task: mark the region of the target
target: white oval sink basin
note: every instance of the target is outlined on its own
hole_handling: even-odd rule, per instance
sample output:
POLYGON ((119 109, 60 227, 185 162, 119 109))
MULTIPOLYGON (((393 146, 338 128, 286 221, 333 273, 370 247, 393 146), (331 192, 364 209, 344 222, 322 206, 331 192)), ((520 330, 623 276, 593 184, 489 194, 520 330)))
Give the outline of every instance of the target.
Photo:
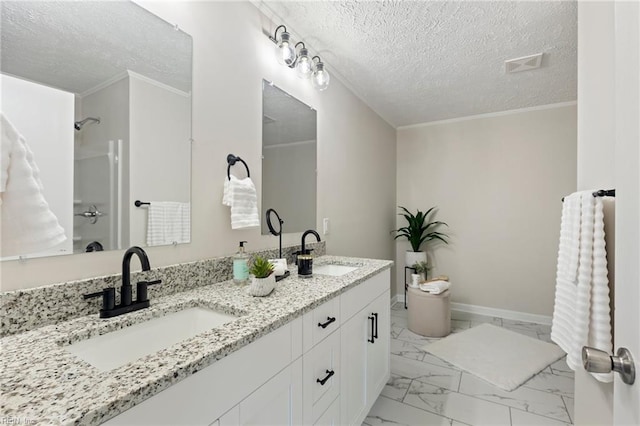
POLYGON ((82 341, 73 344, 64 348, 69 352, 75 355, 102 371, 108 371, 168 347, 204 332, 223 325, 236 319, 238 317, 201 307, 194 307, 156 318, 82 341))
POLYGON ((360 268, 356 266, 352 266, 333 264, 322 264, 324 265, 313 266, 313 273, 316 274, 332 276, 341 276, 354 271, 360 268))

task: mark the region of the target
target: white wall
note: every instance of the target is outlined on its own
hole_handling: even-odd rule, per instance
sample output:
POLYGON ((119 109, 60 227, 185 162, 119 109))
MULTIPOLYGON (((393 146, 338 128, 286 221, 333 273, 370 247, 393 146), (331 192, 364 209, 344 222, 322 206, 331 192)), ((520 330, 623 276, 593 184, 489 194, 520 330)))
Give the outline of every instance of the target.
POLYGON ((130 170, 128 207, 130 214, 130 245, 146 246, 147 226, 147 208, 136 208, 133 203, 137 200, 148 201, 190 202, 191 160, 191 126, 189 118, 191 113, 191 98, 190 94, 179 91, 134 73, 130 73, 129 81, 130 129, 130 164, 134 165, 130 170))
MULTIPOLYGON (((438 247, 434 253, 429 253, 434 261, 432 275, 449 274, 452 284, 452 301, 461 303, 548 316, 552 315, 561 211, 561 197, 576 190, 576 105, 567 105, 545 109, 514 111, 507 114, 407 127, 398 129, 397 180, 397 203, 413 211, 438 206, 436 219, 449 223, 449 228, 440 229, 451 234, 451 245, 438 247)), ((397 275, 398 291, 402 291, 404 256, 408 243, 397 244, 397 275)), ((399 216, 397 224, 402 227, 406 221, 399 216)))
POLYGON ((3 112, 16 129, 22 134, 33 153, 35 162, 39 169, 44 188, 44 197, 52 211, 65 231, 67 240, 50 249, 36 253, 22 253, 28 257, 49 256, 72 253, 73 215, 73 148, 74 94, 3 74, 1 78, 2 96, 1 103, 3 112))
MULTIPOLYGON (((235 253, 239 240, 248 240, 248 250, 277 246, 277 239, 269 235, 262 236, 259 229, 231 231, 229 208, 221 205, 223 181, 226 175, 226 157, 230 152, 240 156, 250 165, 257 188, 261 188, 260 175, 262 112, 262 78, 267 79, 318 111, 318 229, 323 217, 331 218, 331 234, 325 237, 328 252, 332 254, 392 259, 394 247, 389 232, 395 226, 395 130, 378 116, 334 77, 326 92, 317 92, 308 83, 297 78, 294 71, 279 65, 273 56, 273 45, 263 33, 264 16, 249 2, 149 2, 141 3, 168 21, 177 24, 194 38, 192 181, 192 244, 148 248, 152 267, 235 253)), ((56 282, 120 272, 122 250, 33 260, 23 263, 10 261, 2 263, 2 290, 25 288, 56 282)), ((298 244, 301 234, 284 235, 283 244, 298 244)))

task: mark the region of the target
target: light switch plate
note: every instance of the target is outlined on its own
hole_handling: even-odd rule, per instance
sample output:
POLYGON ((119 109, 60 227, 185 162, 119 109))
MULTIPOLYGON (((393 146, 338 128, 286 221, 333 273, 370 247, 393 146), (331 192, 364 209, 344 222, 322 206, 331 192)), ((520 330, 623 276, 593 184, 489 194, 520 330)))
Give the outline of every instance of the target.
POLYGON ((323 218, 323 235, 328 235, 329 233, 329 218, 323 218))

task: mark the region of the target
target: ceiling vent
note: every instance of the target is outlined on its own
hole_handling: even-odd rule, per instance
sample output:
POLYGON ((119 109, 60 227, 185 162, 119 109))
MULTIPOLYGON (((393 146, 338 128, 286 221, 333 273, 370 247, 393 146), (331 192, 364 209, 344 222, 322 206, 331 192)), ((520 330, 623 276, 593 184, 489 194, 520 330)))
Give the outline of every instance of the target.
POLYGON ((505 69, 506 73, 513 73, 531 70, 540 68, 542 60, 543 53, 539 53, 533 55, 517 58, 505 61, 505 69))

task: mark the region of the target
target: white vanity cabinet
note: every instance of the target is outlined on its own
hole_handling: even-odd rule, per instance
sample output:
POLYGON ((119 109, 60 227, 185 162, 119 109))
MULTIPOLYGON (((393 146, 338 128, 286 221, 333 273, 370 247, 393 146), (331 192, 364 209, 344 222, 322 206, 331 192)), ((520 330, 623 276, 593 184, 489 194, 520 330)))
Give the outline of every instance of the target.
MULTIPOLYGON (((298 318, 235 352, 197 373, 190 376, 106 422, 107 425, 150 425, 198 425, 207 426, 215 422, 234 407, 240 408, 247 425, 252 421, 263 422, 258 418, 252 417, 252 413, 258 412, 258 407, 267 407, 270 411, 264 413, 265 417, 277 417, 284 411, 294 411, 301 406, 301 362, 299 362, 302 350, 302 319, 298 318), (287 392, 291 398, 286 397, 287 392)), ((301 417, 295 423, 300 424, 301 417)))
POLYGON ((363 284, 344 294, 341 301, 343 321, 341 328, 341 362, 343 369, 341 388, 341 425, 360 425, 384 387, 390 375, 390 305, 389 274, 388 269, 363 284))
POLYGON ((300 386, 302 382, 302 359, 298 359, 250 395, 215 422, 214 426, 257 425, 277 425, 288 426, 299 425, 303 423, 302 414, 302 390, 300 386))
POLYGON ((214 426, 247 425, 316 425, 361 424, 389 377, 390 302, 389 295, 390 271, 386 269, 363 283, 328 301, 302 316, 150 398, 107 422, 108 425, 191 425, 214 426))

